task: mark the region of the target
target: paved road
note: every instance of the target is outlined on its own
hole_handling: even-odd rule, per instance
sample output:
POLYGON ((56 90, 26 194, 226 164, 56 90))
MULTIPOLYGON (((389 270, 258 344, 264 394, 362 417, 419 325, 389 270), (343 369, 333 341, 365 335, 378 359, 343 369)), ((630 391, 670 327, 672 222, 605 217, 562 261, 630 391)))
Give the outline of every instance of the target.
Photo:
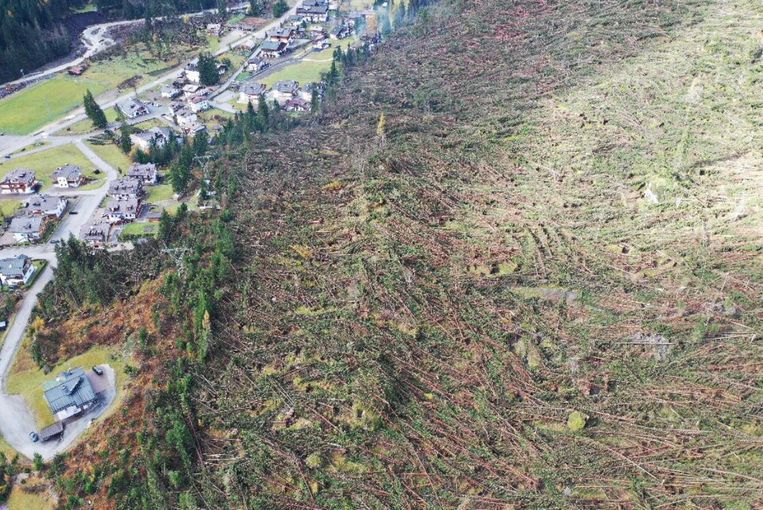
MULTIPOLYGON (((6 390, 7 377, 13 360, 22 343, 25 331, 40 292, 53 277, 53 269, 56 265, 54 244, 46 243, 38 245, 23 247, 13 247, 0 250, 0 258, 4 258, 24 254, 33 258, 46 259, 49 263, 30 289, 24 295, 6 335, 0 354, 0 431, 6 441, 18 451, 30 458, 37 452, 47 460, 69 447, 85 428, 83 424, 87 420, 82 420, 74 426, 67 428, 63 440, 58 442, 32 443, 27 434, 36 429, 36 425, 23 398, 18 395, 7 395, 6 390)), ((78 238, 82 228, 92 216, 107 193, 109 183, 118 177, 117 171, 104 161, 80 140, 74 143, 91 162, 106 173, 106 183, 96 190, 84 191, 68 190, 63 194, 78 196, 77 215, 65 214, 51 240, 67 239, 71 234, 78 238)))
MULTIPOLYGON (((49 264, 24 296, 8 330, 0 352, 0 432, 9 444, 30 459, 36 452, 48 459, 70 447, 84 428, 81 423, 69 428, 62 442, 32 443, 27 434, 37 428, 24 399, 17 395, 7 395, 6 390, 7 377, 14 358, 23 341, 25 331, 40 292, 53 277, 53 272, 56 262, 54 245, 48 243, 29 247, 13 247, 0 250, 0 259, 21 254, 48 260, 49 264)), ((48 133, 57 132, 86 118, 81 108, 64 119, 50 124, 34 135, 21 137, 3 137, 0 157, 43 140, 48 140, 52 143, 74 143, 85 156, 99 168, 106 171, 106 181, 102 187, 93 191, 68 193, 78 196, 77 215, 65 214, 51 240, 67 239, 71 235, 79 237, 81 229, 94 213, 107 193, 109 183, 118 177, 117 171, 86 146, 82 141, 98 132, 78 136, 50 137, 48 133)), ((296 12, 296 4, 280 18, 263 28, 228 44, 219 50, 216 55, 224 53, 228 47, 236 47, 253 38, 265 38, 265 33, 296 12)), ((148 90, 176 78, 182 72, 180 68, 138 88, 138 93, 148 90)), ((130 97, 131 92, 101 104, 104 109, 130 97)), ((130 249, 128 245, 116 249, 130 249)), ((145 117, 135 121, 140 122, 150 117, 145 117)))

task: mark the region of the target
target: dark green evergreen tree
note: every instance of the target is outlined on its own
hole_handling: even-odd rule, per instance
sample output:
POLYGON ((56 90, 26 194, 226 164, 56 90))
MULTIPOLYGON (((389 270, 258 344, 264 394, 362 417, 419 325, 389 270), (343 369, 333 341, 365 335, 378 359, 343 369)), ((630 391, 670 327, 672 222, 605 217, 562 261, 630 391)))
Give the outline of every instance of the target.
POLYGON ((107 127, 108 123, 105 115, 103 111, 97 103, 89 89, 88 89, 83 99, 83 102, 86 114, 90 119, 95 127, 102 129, 107 127))

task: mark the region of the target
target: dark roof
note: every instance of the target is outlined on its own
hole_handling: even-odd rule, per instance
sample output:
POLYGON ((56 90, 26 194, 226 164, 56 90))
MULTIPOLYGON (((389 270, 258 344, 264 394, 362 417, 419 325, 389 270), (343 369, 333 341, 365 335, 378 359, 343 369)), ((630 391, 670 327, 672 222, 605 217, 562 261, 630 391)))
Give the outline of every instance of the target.
POLYGON ((39 436, 42 441, 46 441, 50 439, 63 432, 64 426, 62 422, 58 421, 43 429, 39 431, 39 436))
POLYGON ((71 370, 64 372, 55 380, 45 383, 43 387, 45 397, 53 413, 56 413, 72 406, 82 407, 84 405, 95 400, 96 396, 90 382, 82 368, 76 368, 71 370))
POLYGON ((281 51, 285 48, 286 44, 280 41, 267 40, 262 43, 261 48, 262 51, 281 51))

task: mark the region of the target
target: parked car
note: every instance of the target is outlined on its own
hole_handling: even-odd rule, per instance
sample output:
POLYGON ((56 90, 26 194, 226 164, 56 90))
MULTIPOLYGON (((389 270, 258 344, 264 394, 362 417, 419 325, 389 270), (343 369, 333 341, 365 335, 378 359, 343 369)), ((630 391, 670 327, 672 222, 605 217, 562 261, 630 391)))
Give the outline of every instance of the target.
POLYGON ((104 373, 103 369, 97 366, 93 366, 92 369, 93 372, 99 376, 102 376, 104 373))
POLYGON ((70 211, 69 213, 70 215, 74 215, 78 214, 78 211, 70 211))
POLYGON ((33 431, 29 433, 29 436, 32 442, 36 442, 35 443, 39 441, 39 437, 37 433, 33 431))

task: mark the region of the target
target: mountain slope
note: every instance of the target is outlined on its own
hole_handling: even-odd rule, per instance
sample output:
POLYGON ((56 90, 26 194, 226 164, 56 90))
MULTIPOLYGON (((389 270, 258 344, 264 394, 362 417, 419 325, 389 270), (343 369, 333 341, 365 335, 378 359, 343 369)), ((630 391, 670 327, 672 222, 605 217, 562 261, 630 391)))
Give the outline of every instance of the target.
POLYGON ((760 190, 761 127, 755 108, 761 102, 760 7, 744 2, 446 2, 419 15, 419 22, 389 39, 370 63, 349 69, 337 94, 313 124, 257 139, 244 155, 219 169, 218 181, 238 190, 233 202, 239 256, 214 316, 210 358, 196 393, 201 445, 197 490, 206 507, 460 508, 545 507, 719 507, 760 503, 762 426, 756 411, 760 405, 760 190))

